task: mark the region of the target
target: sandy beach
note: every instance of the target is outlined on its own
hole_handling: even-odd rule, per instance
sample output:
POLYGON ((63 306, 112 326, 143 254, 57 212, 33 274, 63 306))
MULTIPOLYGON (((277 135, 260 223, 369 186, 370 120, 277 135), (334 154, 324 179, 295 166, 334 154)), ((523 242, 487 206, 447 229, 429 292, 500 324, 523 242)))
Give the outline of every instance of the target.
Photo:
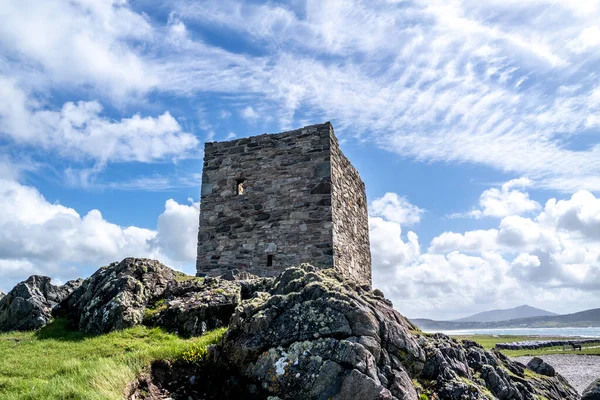
MULTIPOLYGON (((541 358, 554 367, 557 372, 567 379, 576 390, 581 394, 584 389, 592 382, 596 379, 600 377, 600 356, 590 355, 563 354, 541 356, 541 358)), ((529 356, 523 357, 516 357, 512 359, 525 364, 533 357, 529 356)))

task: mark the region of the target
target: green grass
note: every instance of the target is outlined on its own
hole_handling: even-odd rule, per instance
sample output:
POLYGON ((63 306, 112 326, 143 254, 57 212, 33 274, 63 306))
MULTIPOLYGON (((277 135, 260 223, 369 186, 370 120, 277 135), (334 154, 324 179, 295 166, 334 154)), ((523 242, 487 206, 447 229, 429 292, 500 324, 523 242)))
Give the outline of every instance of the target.
POLYGON ((178 272, 175 277, 175 281, 179 282, 194 281, 199 282, 203 282, 205 278, 201 277, 192 276, 179 272, 178 272))
POLYGON ((163 359, 172 360, 182 358, 188 354, 195 354, 221 338, 226 329, 218 329, 198 338, 184 339, 159 329, 140 326, 99 336, 91 336, 80 332, 68 330, 65 321, 60 319, 35 332, 14 332, 0 335, 0 398, 6 400, 36 399, 89 400, 122 399, 124 391, 128 383, 136 379, 143 370, 148 367, 153 360, 163 359))
MULTIPOLYGON (((458 339, 463 340, 467 339, 478 343, 487 349, 494 348, 496 343, 512 342, 516 342, 534 340, 564 340, 569 338, 561 337, 550 337, 528 336, 502 335, 459 335, 451 337, 458 339)), ((581 354, 600 355, 600 344, 582 345, 582 351, 564 350, 562 346, 545 348, 534 350, 502 350, 502 353, 508 356, 514 357, 521 356, 539 356, 551 354, 581 354)))

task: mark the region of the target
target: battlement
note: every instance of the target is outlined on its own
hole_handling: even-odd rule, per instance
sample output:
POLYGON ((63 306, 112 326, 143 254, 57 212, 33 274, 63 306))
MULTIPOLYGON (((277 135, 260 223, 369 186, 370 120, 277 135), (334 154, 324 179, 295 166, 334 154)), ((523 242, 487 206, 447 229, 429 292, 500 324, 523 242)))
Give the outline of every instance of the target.
POLYGON ((332 125, 328 122, 291 131, 274 134, 265 134, 231 141, 206 143, 202 178, 201 205, 198 244, 197 271, 199 275, 220 275, 231 269, 237 269, 261 276, 272 276, 291 266, 304 262, 309 262, 319 268, 333 268, 360 284, 371 285, 371 260, 368 232, 367 204, 364 184, 356 170, 340 150, 332 125))

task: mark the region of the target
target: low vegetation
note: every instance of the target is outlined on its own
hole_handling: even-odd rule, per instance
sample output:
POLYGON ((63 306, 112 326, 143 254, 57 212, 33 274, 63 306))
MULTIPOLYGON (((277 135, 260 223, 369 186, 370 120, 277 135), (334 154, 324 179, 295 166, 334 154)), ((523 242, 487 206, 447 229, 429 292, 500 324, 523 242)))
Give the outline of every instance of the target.
MULTIPOLYGON (((490 349, 495 347, 496 343, 548 340, 564 340, 569 338, 561 337, 520 336, 508 335, 453 335, 454 338, 464 340, 471 340, 477 342, 485 348, 490 349)), ((544 348, 532 350, 501 350, 504 354, 511 357, 526 356, 541 356, 551 354, 579 354, 600 355, 600 344, 584 344, 581 351, 577 350, 572 350, 571 348, 565 349, 561 346, 544 348)))
POLYGON ((65 321, 60 319, 35 332, 14 332, 0 335, 0 398, 7 400, 66 399, 91 400, 122 399, 124 391, 128 383, 136 379, 143 370, 148 367, 153 360, 163 359, 172 360, 183 358, 189 358, 196 361, 206 353, 207 346, 218 341, 225 332, 225 328, 214 330, 198 338, 184 339, 157 328, 149 328, 140 326, 99 336, 92 336, 68 329, 65 321))

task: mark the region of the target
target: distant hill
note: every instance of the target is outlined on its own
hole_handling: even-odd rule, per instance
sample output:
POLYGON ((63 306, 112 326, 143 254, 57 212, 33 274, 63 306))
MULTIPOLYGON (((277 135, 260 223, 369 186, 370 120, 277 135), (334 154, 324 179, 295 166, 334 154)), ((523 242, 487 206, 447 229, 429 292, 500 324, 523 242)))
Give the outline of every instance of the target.
POLYGON ((539 328, 562 327, 600 327, 600 308, 582 311, 577 313, 561 315, 540 316, 514 319, 503 321, 478 322, 474 321, 437 321, 429 319, 410 319, 413 323, 422 329, 427 330, 450 330, 473 329, 515 328, 539 328))
POLYGON ((459 319, 453 320, 453 322, 484 322, 505 321, 523 318, 547 316, 556 316, 558 314, 526 305, 521 306, 509 309, 499 309, 478 313, 471 316, 459 319))

